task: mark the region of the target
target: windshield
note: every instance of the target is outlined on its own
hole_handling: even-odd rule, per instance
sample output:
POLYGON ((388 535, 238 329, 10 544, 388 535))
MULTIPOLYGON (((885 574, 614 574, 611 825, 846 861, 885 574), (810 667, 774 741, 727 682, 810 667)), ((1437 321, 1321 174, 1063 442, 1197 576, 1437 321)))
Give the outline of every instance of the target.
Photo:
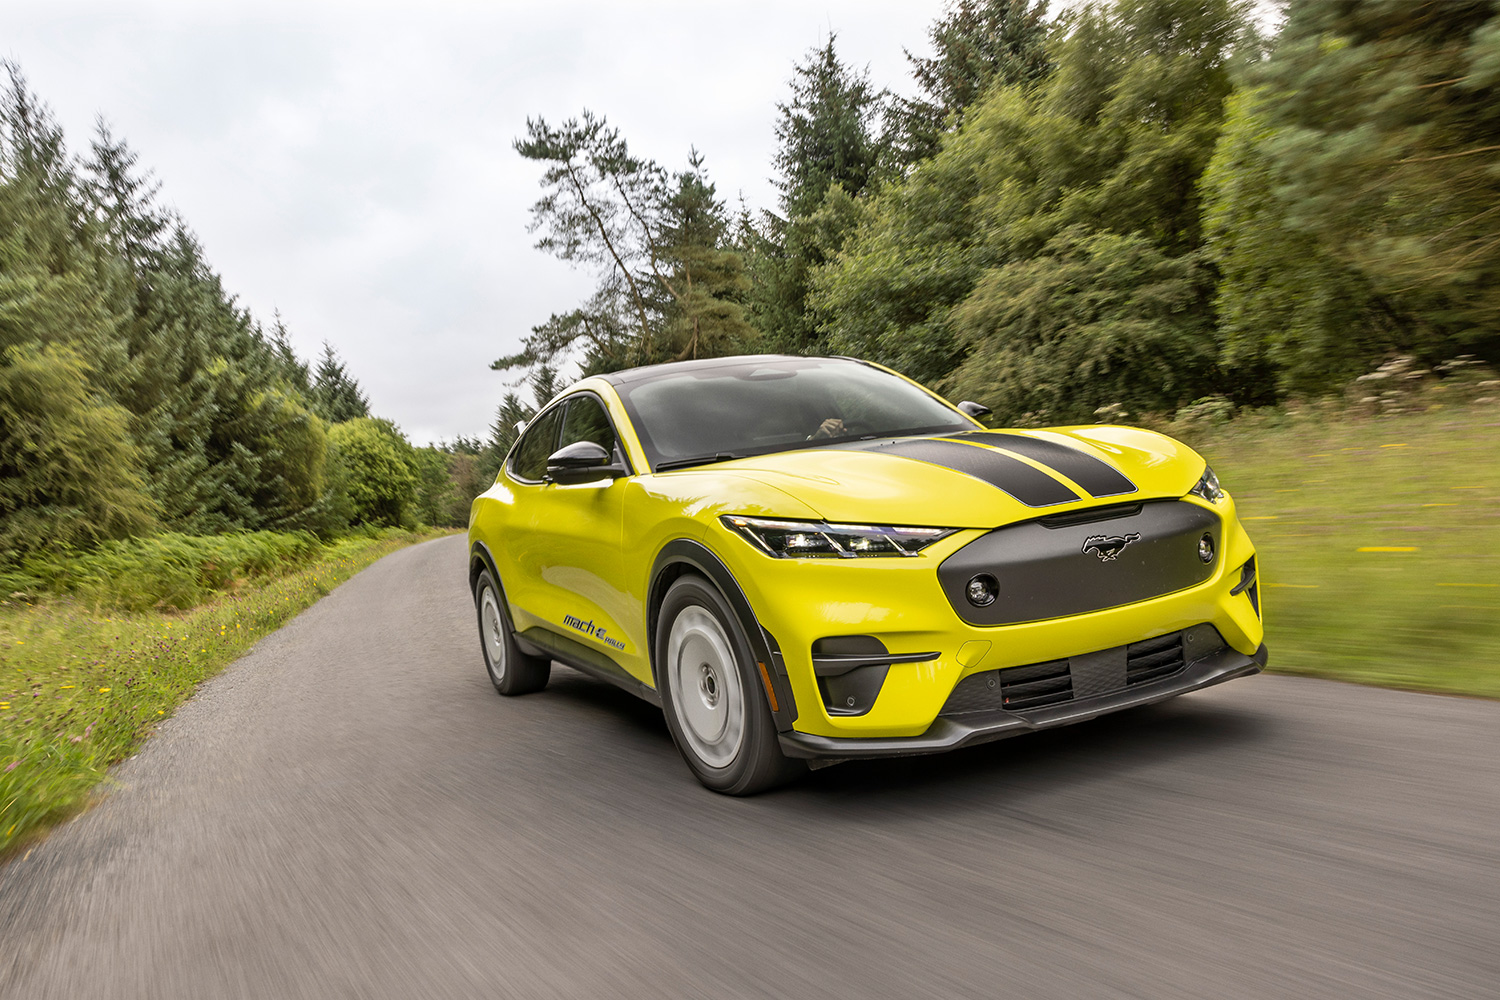
POLYGON ((616 386, 655 470, 859 439, 974 429, 975 425, 959 412, 905 380, 875 368, 848 360, 767 358, 709 368, 669 371, 616 386))

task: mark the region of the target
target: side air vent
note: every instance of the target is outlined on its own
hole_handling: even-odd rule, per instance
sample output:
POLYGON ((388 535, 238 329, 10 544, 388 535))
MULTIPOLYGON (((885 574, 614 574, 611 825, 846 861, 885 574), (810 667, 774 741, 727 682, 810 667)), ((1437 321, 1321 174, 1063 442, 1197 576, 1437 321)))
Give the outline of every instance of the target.
POLYGON ((1253 609, 1259 618, 1261 612, 1258 595, 1258 579, 1255 559, 1253 555, 1241 568, 1241 579, 1231 591, 1232 596, 1245 593, 1250 601, 1253 609))
POLYGON ((866 635, 826 637, 816 640, 811 649, 814 672, 828 714, 840 716, 864 715, 870 711, 882 688, 892 664, 922 662, 937 659, 941 653, 890 654, 879 639, 866 635))

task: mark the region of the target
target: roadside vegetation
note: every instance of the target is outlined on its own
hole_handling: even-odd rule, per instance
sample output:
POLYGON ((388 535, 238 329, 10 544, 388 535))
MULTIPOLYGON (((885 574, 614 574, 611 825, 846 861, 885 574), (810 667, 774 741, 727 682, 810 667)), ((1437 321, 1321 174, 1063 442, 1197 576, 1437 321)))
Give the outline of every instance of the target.
POLYGON ((1190 417, 1162 427, 1192 443, 1209 460, 1232 495, 1257 547, 1272 671, 1410 689, 1500 698, 1500 461, 1500 399, 1481 403, 1441 402, 1442 394, 1429 392, 1422 410, 1371 415, 1367 409, 1333 404, 1296 405, 1247 413, 1229 421, 1190 417))
POLYGON ((71 150, 56 119, 12 62, 0 62, 0 854, 81 806, 112 764, 123 758, 204 679, 358 569, 402 544, 466 521, 470 499, 484 488, 472 447, 412 444, 397 425, 372 413, 369 399, 330 344, 315 363, 298 357, 279 315, 266 324, 246 311, 223 285, 186 221, 161 203, 157 185, 126 143, 101 123, 82 153, 71 150))
MULTIPOLYGON (((84 806, 107 775, 107 768, 133 754, 145 738, 207 679, 359 570, 396 549, 436 534, 387 528, 359 533, 325 545, 304 536, 229 536, 198 547, 197 601, 186 597, 183 549, 193 549, 191 541, 179 540, 163 546, 167 556, 153 560, 141 551, 132 554, 128 584, 87 584, 71 596, 20 593, 0 601, 0 858, 84 806), (237 547, 241 555, 236 571, 202 558, 207 552, 226 545, 237 547), (141 608, 143 589, 165 587, 173 602, 141 608)), ((93 581, 119 557, 114 553, 83 560, 73 580, 93 581)))

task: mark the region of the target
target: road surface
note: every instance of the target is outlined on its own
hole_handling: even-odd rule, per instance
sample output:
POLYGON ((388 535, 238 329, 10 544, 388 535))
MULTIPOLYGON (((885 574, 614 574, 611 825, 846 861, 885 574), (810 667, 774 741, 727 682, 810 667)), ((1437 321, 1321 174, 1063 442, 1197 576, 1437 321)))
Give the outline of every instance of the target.
POLYGON ((401 550, 357 576, 204 687, 116 777, 118 785, 102 804, 0 871, 0 998, 162 998, 785 997, 1497 998, 1500 984, 1500 704, 1277 677, 1256 677, 1093 723, 930 758, 834 766, 785 791, 739 801, 701 790, 677 756, 658 710, 559 666, 547 691, 515 700, 495 696, 481 666, 459 537, 401 550))

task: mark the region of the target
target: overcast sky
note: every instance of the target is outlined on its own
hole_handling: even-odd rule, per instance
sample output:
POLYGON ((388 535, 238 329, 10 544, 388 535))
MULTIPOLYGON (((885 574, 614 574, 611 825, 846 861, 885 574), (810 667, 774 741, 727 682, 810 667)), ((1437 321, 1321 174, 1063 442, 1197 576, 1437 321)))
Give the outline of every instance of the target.
POLYGON ((188 220, 229 289, 267 326, 279 309, 301 355, 313 359, 326 339, 342 354, 378 414, 397 421, 416 443, 486 432, 506 385, 488 362, 513 350, 530 327, 576 305, 593 286, 591 276, 536 251, 526 227, 541 171, 510 147, 531 115, 557 121, 589 107, 620 128, 634 151, 676 169, 696 145, 723 198, 771 208, 775 103, 786 98, 794 65, 833 30, 844 61, 868 69, 874 85, 912 92, 902 47, 928 55, 927 28, 941 12, 942 0, 872 0, 523 3, 519 2, 353 3, 220 0, 90 3, 0 0, 0 52, 15 61, 64 125, 72 150, 86 149, 96 115, 104 117, 162 183, 162 199, 188 220))

